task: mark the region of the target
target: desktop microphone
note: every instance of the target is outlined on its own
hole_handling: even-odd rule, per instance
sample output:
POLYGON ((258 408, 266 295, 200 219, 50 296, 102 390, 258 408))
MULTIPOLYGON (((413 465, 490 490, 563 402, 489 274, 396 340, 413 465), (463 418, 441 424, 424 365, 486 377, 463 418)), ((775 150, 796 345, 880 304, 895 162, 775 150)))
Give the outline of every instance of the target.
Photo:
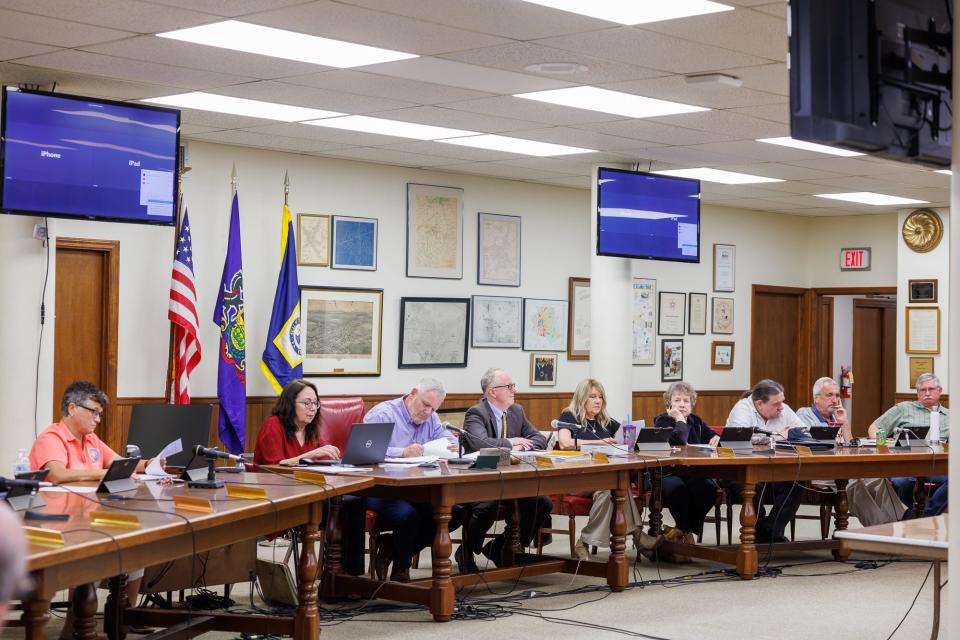
POLYGON ((461 465, 473 464, 474 460, 463 457, 463 441, 465 436, 471 436, 472 434, 461 428, 453 425, 448 422, 442 422, 441 427, 445 429, 457 433, 460 437, 458 438, 459 456, 456 458, 446 459, 448 464, 461 465))
POLYGON ((231 460, 237 462, 243 462, 242 456, 231 454, 217 449, 204 447, 201 445, 197 445, 193 452, 195 456, 202 456, 208 458, 219 458, 231 460))
POLYGON ((50 487, 55 485, 49 482, 27 479, 8 479, 0 476, 0 491, 8 491, 14 488, 20 487, 28 489, 35 492, 37 490, 41 487, 50 487))
POLYGON ((582 430, 583 428, 580 424, 565 422, 557 420, 552 420, 550 424, 554 429, 558 430, 562 428, 573 430, 582 430))

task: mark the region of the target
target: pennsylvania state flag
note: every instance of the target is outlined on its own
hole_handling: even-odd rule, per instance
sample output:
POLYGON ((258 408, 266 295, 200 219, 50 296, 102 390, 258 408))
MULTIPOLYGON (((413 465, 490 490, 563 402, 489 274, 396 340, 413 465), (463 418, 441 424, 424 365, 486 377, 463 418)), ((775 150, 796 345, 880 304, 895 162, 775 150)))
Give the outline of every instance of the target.
POLYGON ((263 353, 260 368, 278 395, 284 386, 291 381, 302 378, 302 359, 300 313, 296 255, 292 219, 288 206, 284 205, 282 219, 281 250, 282 260, 267 338, 267 343, 263 353))

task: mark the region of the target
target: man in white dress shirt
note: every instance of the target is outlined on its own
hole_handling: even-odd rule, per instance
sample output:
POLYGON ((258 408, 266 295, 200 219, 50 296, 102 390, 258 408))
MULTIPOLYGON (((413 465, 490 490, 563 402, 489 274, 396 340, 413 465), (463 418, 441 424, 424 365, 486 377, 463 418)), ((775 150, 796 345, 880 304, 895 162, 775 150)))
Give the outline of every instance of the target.
MULTIPOLYGON (((761 431, 755 437, 755 444, 764 442, 768 438, 775 440, 786 439, 791 428, 806 431, 806 426, 785 402, 784 389, 777 381, 765 379, 758 382, 747 396, 734 405, 727 419, 726 427, 750 427, 761 431)), ((786 526, 797 512, 804 489, 803 484, 792 482, 776 482, 772 483, 759 483, 756 488, 755 507, 758 515, 756 527, 756 539, 757 543, 776 542, 787 542, 784 532, 786 526), (762 498, 764 493, 772 494, 773 507, 769 517, 764 508, 762 498)))

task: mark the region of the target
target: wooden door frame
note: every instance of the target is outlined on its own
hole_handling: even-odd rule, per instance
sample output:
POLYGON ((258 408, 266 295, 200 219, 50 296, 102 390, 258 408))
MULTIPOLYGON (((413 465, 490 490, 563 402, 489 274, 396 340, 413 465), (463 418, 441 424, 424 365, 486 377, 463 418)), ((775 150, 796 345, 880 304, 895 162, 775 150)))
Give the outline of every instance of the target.
MULTIPOLYGON (((881 299, 853 299, 853 314, 852 329, 854 333, 852 341, 852 360, 851 365, 854 366, 854 374, 856 375, 857 369, 855 365, 858 361, 859 349, 859 343, 856 338, 856 312, 857 308, 894 309, 893 317, 894 321, 894 346, 893 353, 885 355, 892 358, 895 366, 897 361, 896 344, 897 323, 898 319, 896 314, 897 300, 881 299)), ((883 388, 881 388, 881 407, 888 407, 893 405, 896 401, 896 370, 894 373, 894 382, 891 397, 883 397, 883 388)), ((855 393, 852 401, 856 402, 857 395, 855 393)))
MULTIPOLYGON (((55 251, 66 250, 81 251, 101 254, 105 262, 103 289, 105 294, 106 303, 103 313, 104 340, 101 346, 103 367, 102 376, 102 389, 110 402, 104 409, 104 419, 101 424, 101 438, 109 443, 114 431, 118 429, 120 424, 118 408, 114 401, 117 395, 118 341, 120 250, 120 241, 64 237, 57 237, 55 251)), ((60 398, 53 398, 54 408, 54 420, 60 414, 60 398)), ((55 309, 55 321, 61 320, 57 314, 55 309)), ((54 355, 56 352, 56 344, 54 344, 54 355)))

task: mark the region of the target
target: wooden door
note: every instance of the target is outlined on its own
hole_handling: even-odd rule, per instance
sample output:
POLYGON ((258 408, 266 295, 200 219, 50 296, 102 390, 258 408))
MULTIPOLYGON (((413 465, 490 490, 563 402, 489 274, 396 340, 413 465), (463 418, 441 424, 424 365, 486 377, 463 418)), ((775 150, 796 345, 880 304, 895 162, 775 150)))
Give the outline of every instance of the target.
POLYGON ((764 378, 770 378, 783 385, 787 403, 792 407, 808 406, 810 400, 811 370, 815 357, 813 346, 813 333, 815 296, 810 289, 754 285, 753 290, 751 328, 751 385, 764 378))
POLYGON ((854 379, 851 422, 855 436, 865 436, 871 423, 895 402, 896 304, 894 300, 880 299, 854 299, 853 304, 853 371, 854 379))
MULTIPOLYGON (((816 348, 816 354, 814 374, 815 378, 826 376, 833 376, 834 319, 834 298, 820 295, 817 300, 817 315, 815 344, 816 348)), ((801 403, 797 406, 806 406, 801 403)))
POLYGON ((56 421, 61 415, 60 401, 66 387, 75 380, 88 380, 98 385, 107 395, 111 403, 105 412, 97 434, 114 447, 119 446, 119 433, 112 433, 119 420, 112 419, 116 394, 119 251, 119 242, 66 238, 58 238, 56 246, 56 270, 53 392, 53 417, 56 421))

